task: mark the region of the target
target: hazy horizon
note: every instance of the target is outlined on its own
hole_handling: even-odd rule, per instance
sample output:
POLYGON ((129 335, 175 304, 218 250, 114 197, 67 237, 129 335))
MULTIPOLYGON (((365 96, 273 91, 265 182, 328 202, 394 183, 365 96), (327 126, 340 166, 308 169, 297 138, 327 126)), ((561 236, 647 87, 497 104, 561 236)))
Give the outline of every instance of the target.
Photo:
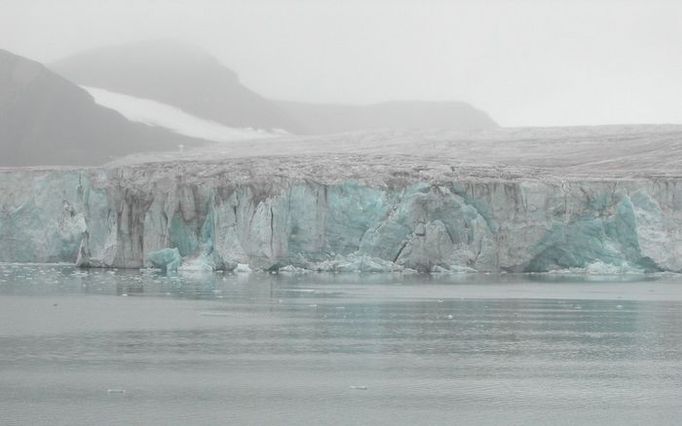
POLYGON ((368 103, 395 100, 455 100, 468 102, 485 111, 502 126, 534 126, 653 123, 682 123, 682 80, 682 57, 676 53, 682 45, 682 4, 671 1, 491 1, 419 2, 415 0, 358 2, 304 1, 140 1, 98 1, 72 0, 63 2, 0 0, 0 48, 46 63, 87 49, 136 41, 169 38, 197 45, 217 57, 223 64, 236 72, 244 84, 268 98, 327 103, 368 103))

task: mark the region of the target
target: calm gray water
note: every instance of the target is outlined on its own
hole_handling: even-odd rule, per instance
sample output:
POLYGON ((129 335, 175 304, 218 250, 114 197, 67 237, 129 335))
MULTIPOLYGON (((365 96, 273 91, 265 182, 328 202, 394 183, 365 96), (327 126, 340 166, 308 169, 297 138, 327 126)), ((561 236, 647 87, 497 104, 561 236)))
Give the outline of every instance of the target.
POLYGON ((0 424, 137 424, 141 425, 206 424, 679 424, 682 420, 682 279, 673 276, 593 278, 561 276, 465 275, 454 277, 371 275, 333 275, 203 274, 172 277, 140 271, 80 271, 69 266, 0 265, 0 424))

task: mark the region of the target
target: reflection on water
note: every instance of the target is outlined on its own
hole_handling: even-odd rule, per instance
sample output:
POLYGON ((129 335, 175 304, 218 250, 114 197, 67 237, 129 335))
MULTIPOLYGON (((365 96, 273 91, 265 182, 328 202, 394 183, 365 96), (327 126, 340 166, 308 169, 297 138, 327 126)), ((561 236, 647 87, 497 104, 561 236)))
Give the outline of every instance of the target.
POLYGON ((28 424, 245 424, 587 424, 676 424, 682 412, 682 279, 675 276, 582 277, 557 275, 468 275, 448 276, 350 275, 194 274, 171 276, 149 271, 82 271, 68 266, 0 265, 0 397, 4 421, 28 424))

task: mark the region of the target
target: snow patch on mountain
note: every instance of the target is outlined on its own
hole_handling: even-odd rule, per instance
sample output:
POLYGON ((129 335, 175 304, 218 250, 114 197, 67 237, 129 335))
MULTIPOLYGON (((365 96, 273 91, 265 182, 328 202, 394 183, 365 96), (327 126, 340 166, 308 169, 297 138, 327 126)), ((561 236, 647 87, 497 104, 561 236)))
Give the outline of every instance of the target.
POLYGON ((173 106, 152 100, 109 91, 104 89, 86 86, 80 86, 93 96, 96 103, 107 108, 115 110, 131 121, 140 122, 148 125, 165 128, 182 135, 220 142, 227 142, 237 140, 275 137, 287 133, 283 131, 268 132, 264 130, 248 128, 232 128, 217 122, 200 118, 173 106))

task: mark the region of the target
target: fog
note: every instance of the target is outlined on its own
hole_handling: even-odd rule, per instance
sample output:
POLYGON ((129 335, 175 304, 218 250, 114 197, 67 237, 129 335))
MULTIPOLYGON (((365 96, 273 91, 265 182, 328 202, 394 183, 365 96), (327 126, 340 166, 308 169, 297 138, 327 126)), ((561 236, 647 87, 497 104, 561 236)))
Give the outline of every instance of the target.
POLYGON ((84 49, 138 40, 169 38, 190 42, 207 50, 238 73, 242 82, 267 97, 301 101, 366 103, 397 99, 467 101, 487 112, 503 126, 534 126, 625 123, 682 123, 682 54, 682 1, 540 1, 418 1, 322 1, 96 0, 0 0, 0 48, 47 63, 84 49))

